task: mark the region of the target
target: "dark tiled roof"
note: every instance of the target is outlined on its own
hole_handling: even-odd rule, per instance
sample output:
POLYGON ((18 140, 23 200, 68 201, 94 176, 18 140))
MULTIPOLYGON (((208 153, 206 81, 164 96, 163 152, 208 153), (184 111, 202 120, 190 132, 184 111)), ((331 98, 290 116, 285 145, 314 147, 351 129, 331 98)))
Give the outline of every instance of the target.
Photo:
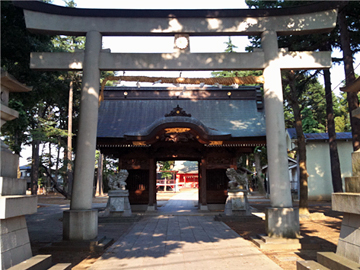
POLYGON ((294 128, 288 128, 287 131, 291 139, 296 139, 297 138, 296 129, 294 128))
POLYGON ((123 138, 125 134, 136 134, 146 129, 160 119, 164 119, 164 115, 170 112, 178 105, 183 108, 186 112, 192 115, 191 118, 201 122, 205 126, 214 133, 230 134, 234 137, 261 137, 266 135, 264 111, 257 111, 256 100, 235 100, 230 99, 226 100, 107 100, 103 101, 99 109, 98 131, 97 138, 123 138))
MULTIPOLYGON (((304 133, 306 141, 307 140, 328 140, 329 138, 328 133, 304 133)), ((347 140, 352 139, 352 133, 350 132, 338 132, 340 133, 336 133, 336 139, 339 140, 347 140)), ((297 139, 296 129, 294 128, 288 128, 287 131, 291 139, 297 139)))
MULTIPOLYGON (((329 138, 328 133, 307 133, 303 135, 305 135, 305 139, 308 140, 328 140, 329 138)), ((339 140, 343 140, 352 139, 352 133, 350 132, 339 132, 341 133, 336 133, 336 139, 339 140)))

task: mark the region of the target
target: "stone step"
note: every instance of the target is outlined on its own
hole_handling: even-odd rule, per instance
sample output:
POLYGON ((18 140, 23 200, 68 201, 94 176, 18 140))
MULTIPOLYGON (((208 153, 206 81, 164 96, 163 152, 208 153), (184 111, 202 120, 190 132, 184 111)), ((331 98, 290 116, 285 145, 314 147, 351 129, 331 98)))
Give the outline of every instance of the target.
POLYGON ((98 223, 130 223, 137 222, 143 217, 139 215, 133 215, 131 216, 99 216, 98 219, 98 223))
POLYGON ((271 249, 276 249, 274 250, 281 249, 301 249, 301 244, 299 239, 278 238, 273 238, 263 235, 259 235, 256 237, 251 237, 251 241, 257 246, 261 249, 266 249, 264 250, 271 249))
POLYGON ((284 243, 293 244, 297 244, 299 243, 299 239, 297 238, 288 238, 270 237, 268 236, 263 234, 259 234, 257 235, 263 242, 268 243, 272 243, 270 244, 277 243, 284 243))
POLYGON ((49 270, 70 270, 71 268, 71 263, 59 263, 55 265, 48 269, 49 270))
POLYGON ((259 247, 263 249, 278 249, 282 247, 286 249, 298 249, 313 250, 317 250, 321 249, 321 245, 317 243, 311 239, 307 239, 301 238, 303 237, 293 239, 291 238, 285 238, 267 237, 269 236, 259 234, 257 237, 252 238, 252 242, 256 244, 259 247))
POLYGON ((297 268, 295 269, 300 270, 328 270, 330 269, 322 265, 317 262, 309 260, 310 261, 297 261, 297 265, 296 263, 297 268))
POLYGON ((107 238, 103 237, 103 238, 91 240, 92 241, 66 241, 54 242, 39 249, 40 252, 64 251, 72 250, 73 251, 85 251, 98 252, 103 251, 107 248, 114 243, 114 239, 110 238, 107 238))
POLYGON ((8 269, 9 270, 43 270, 48 269, 50 268, 52 264, 52 260, 51 255, 37 255, 35 256, 30 258, 8 269))
POLYGON ((103 238, 98 238, 90 240, 78 240, 76 241, 66 240, 58 242, 53 242, 52 245, 55 246, 61 246, 70 247, 75 245, 80 246, 84 246, 97 245, 102 242, 107 238, 105 237, 101 237, 103 238))
POLYGON ((317 255, 317 260, 320 264, 325 266, 332 270, 359 270, 360 268, 360 264, 357 263, 335 253, 331 252, 318 252, 317 255))
POLYGON ((251 215, 242 216, 238 216, 232 215, 234 216, 228 216, 224 214, 219 214, 213 217, 215 221, 230 222, 250 222, 256 220, 261 220, 261 218, 255 215, 251 214, 251 215))

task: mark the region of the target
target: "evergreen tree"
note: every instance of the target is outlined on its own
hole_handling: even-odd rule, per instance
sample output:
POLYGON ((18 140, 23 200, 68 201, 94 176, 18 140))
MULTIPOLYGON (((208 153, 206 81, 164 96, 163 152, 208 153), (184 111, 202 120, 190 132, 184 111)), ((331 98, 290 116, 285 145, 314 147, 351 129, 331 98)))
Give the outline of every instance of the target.
MULTIPOLYGON (((340 9, 338 16, 338 23, 340 35, 341 48, 343 52, 343 58, 344 64, 346 85, 348 85, 355 81, 355 74, 353 66, 353 54, 360 50, 360 37, 359 33, 360 29, 360 25, 358 17, 358 12, 360 12, 360 3, 357 1, 353 1, 347 2, 345 0, 344 7, 340 9)), ((360 150, 360 119, 352 116, 352 112, 359 107, 359 97, 357 93, 347 93, 347 100, 349 108, 350 114, 350 119, 352 131, 352 135, 353 147, 354 151, 360 150)))
POLYGON ((31 176, 32 180, 32 193, 36 195, 39 163, 39 149, 40 141, 39 136, 40 124, 39 119, 44 118, 49 112, 56 99, 63 99, 64 84, 58 78, 61 73, 57 72, 42 72, 30 70, 29 66, 30 58, 30 53, 40 51, 47 52, 51 52, 53 49, 50 36, 31 34, 26 29, 22 10, 14 7, 11 1, 1 1, 1 38, 2 42, 1 51, 1 62, 2 68, 11 74, 22 83, 29 85, 33 87, 31 92, 24 94, 13 94, 10 101, 9 105, 21 109, 19 118, 4 125, 2 129, 2 133, 10 144, 15 153, 20 153, 22 144, 29 143, 32 145, 32 171, 31 176))
MULTIPOLYGON (((77 134, 77 118, 79 114, 80 94, 82 76, 80 72, 49 72, 30 70, 29 65, 31 52, 73 52, 78 49, 83 50, 85 46, 85 37, 59 36, 52 36, 32 34, 26 28, 22 10, 13 6, 11 1, 1 1, 1 8, 1 62, 2 68, 10 73, 22 83, 32 86, 32 91, 25 94, 13 94, 9 102, 9 106, 19 111, 19 118, 6 124, 2 128, 2 135, 15 153, 20 154, 22 145, 27 144, 32 144, 32 191, 35 195, 41 160, 39 153, 40 143, 56 144, 59 150, 63 148, 67 154, 66 135, 62 132, 68 129, 68 118, 74 118, 72 131, 77 134), (74 107, 72 115, 68 116, 69 85, 71 81, 74 91, 73 98, 74 107), (56 130, 63 135, 49 135, 50 130, 56 130)), ((76 7, 74 0, 65 1, 69 7, 76 7)), ((59 151, 55 161, 58 169, 60 161, 59 151)), ((102 72, 103 76, 113 75, 113 72, 102 72)), ((69 164, 73 161, 65 159, 61 162, 69 164)), ((45 164, 52 164, 50 155, 50 161, 45 164)), ((47 170, 52 173, 51 167, 47 170)), ((76 144, 72 148, 76 149, 76 144)))
POLYGON ((234 49, 238 47, 236 46, 232 43, 232 41, 230 35, 229 38, 228 42, 226 42, 224 43, 228 46, 227 47, 225 51, 225 52, 230 53, 234 52, 234 49))
MULTIPOLYGON (((215 71, 211 73, 211 76, 214 77, 237 77, 256 76, 261 76, 262 74, 262 70, 253 71, 255 70, 247 71, 233 71, 227 70, 229 71, 215 71)), ((229 41, 224 43, 226 44, 225 52, 229 53, 233 53, 234 52, 234 48, 238 48, 232 42, 231 37, 229 37, 229 41)))

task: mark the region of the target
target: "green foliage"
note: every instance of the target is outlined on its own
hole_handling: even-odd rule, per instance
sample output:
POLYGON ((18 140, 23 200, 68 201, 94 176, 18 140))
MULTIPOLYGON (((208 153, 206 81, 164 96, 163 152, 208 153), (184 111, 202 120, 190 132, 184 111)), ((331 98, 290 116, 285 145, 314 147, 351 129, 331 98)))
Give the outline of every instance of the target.
POLYGON ((27 141, 29 137, 29 133, 27 129, 29 125, 29 121, 26 110, 25 111, 24 105, 21 100, 10 99, 9 106, 19 112, 19 117, 11 121, 6 122, 2 128, 2 134, 5 138, 6 145, 9 145, 12 150, 18 155, 21 151, 21 142, 27 141))
POLYGON ((158 161, 157 164, 160 168, 161 173, 162 171, 161 177, 164 178, 171 179, 173 175, 173 174, 168 171, 171 171, 175 163, 175 161, 158 161))
MULTIPOLYGON (((110 175, 114 175, 118 170, 118 163, 117 159, 112 159, 114 158, 104 156, 103 163, 103 184, 104 192, 107 192, 108 190, 108 176, 110 175)), ((99 169, 99 159, 100 151, 98 150, 96 150, 95 155, 95 168, 99 169)))
POLYGON ((52 43, 54 47, 54 51, 65 52, 75 52, 76 49, 80 50, 84 50, 85 49, 85 45, 86 37, 82 36, 74 37, 76 36, 56 36, 52 39, 52 43))
MULTIPOLYGON (((327 132, 327 122, 326 107, 325 92, 323 87, 314 76, 311 80, 311 76, 308 72, 302 74, 298 73, 296 84, 297 90, 297 100, 300 105, 303 129, 304 133, 322 133, 327 132)), ((343 93, 339 98, 332 93, 334 114, 335 118, 335 126, 336 132, 343 132, 351 130, 348 110, 346 98, 343 93)), ((290 128, 294 127, 294 117, 292 107, 288 100, 290 95, 289 90, 289 85, 287 85, 285 76, 283 81, 284 93, 284 110, 285 124, 286 128, 290 128)))
MULTIPOLYGON (((360 10, 360 2, 358 1, 348 1, 347 5, 345 7, 348 30, 350 37, 350 46, 353 53, 356 53, 360 51, 360 22, 359 18, 360 10)), ((337 48, 338 47, 342 46, 339 44, 337 44, 337 48)), ((337 25, 336 31, 339 31, 337 25)))
POLYGON ((267 149, 265 146, 259 147, 255 147, 254 152, 249 154, 242 154, 239 158, 237 163, 237 167, 240 168, 245 168, 251 171, 255 172, 255 166, 254 168, 255 160, 254 153, 258 151, 260 158, 260 163, 261 167, 262 167, 268 164, 267 157, 267 149))
POLYGON ((214 77, 237 77, 254 76, 260 76, 262 75, 262 71, 261 70, 255 71, 251 70, 251 71, 215 71, 211 73, 211 76, 214 77))
MULTIPOLYGON (((280 48, 288 48, 289 51, 302 50, 306 49, 311 51, 322 50, 329 50, 329 48, 337 48, 341 49, 340 38, 340 32, 338 24, 332 32, 323 34, 300 35, 284 36, 279 36, 278 40, 280 48)), ((360 21, 358 15, 360 11, 360 1, 348 1, 347 5, 344 8, 346 12, 346 16, 350 38, 350 45, 353 53, 360 51, 360 21)), ((315 3, 318 1, 274 1, 252 0, 245 0, 246 4, 251 8, 261 9, 274 8, 282 8, 291 7, 315 3)), ((260 37, 255 36, 249 37, 252 45, 246 49, 251 52, 255 48, 261 48, 260 37)), ((333 58, 333 62, 339 62, 343 59, 333 58)))
POLYGON ((341 93, 341 96, 335 98, 335 100, 333 97, 334 103, 334 111, 335 119, 334 117, 335 125, 335 131, 338 132, 350 132, 351 130, 350 118, 348 106, 348 103, 346 99, 346 93, 341 93))
POLYGON ((302 92, 302 98, 299 103, 302 105, 301 113, 303 121, 303 129, 304 133, 321 133, 326 132, 326 127, 327 123, 326 119, 326 108, 325 93, 324 89, 317 80, 313 80, 307 84, 302 92))
MULTIPOLYGON (((102 83, 103 79, 104 79, 110 76, 115 76, 115 73, 112 71, 101 71, 100 76, 100 83, 102 83)), ((114 85, 114 81, 107 81, 105 85, 106 86, 112 86, 114 85)))
POLYGON ((63 1, 66 5, 68 7, 75 8, 77 5, 74 0, 63 0, 63 1))
POLYGON ((48 119, 39 118, 39 126, 40 132, 37 136, 33 136, 37 139, 41 141, 49 142, 53 143, 57 143, 59 138, 62 137, 66 137, 68 136, 67 131, 62 129, 58 127, 58 123, 54 120, 48 119))
MULTIPOLYGON (((315 78, 311 79, 314 75, 308 72, 296 72, 296 82, 297 100, 301 110, 301 116, 303 120, 303 128, 305 133, 326 132, 327 120, 326 109, 325 92, 323 88, 315 78)), ((304 50, 314 51, 319 50, 326 50, 330 47, 340 47, 339 40, 339 30, 337 26, 330 34, 322 34, 282 36, 278 36, 278 43, 280 48, 288 48, 289 51, 304 50)), ((346 106, 346 100, 342 103, 338 102, 338 98, 333 94, 333 106, 335 114, 336 132, 349 130, 350 124, 346 106)), ((317 1, 268 1, 254 0, 256 1, 247 0, 246 2, 250 8, 257 8, 261 9, 272 8, 283 8, 309 4, 317 1)), ((354 52, 358 51, 360 42, 358 31, 360 24, 358 19, 354 20, 355 13, 350 10, 360 10, 360 4, 350 1, 346 8, 348 12, 348 22, 352 29, 351 36, 353 37, 351 46, 354 52)), ((283 78, 285 123, 287 128, 294 127, 294 117, 289 92, 289 86, 285 75, 283 78)), ((261 47, 260 37, 251 37, 252 46, 247 50, 251 52, 254 47, 261 47)), ((342 59, 333 59, 333 61, 339 61, 342 59)))
POLYGON ((268 164, 267 155, 267 150, 266 146, 258 147, 260 146, 256 147, 255 146, 254 152, 258 152, 260 156, 260 163, 261 167, 262 167, 268 164))
MULTIPOLYGON (((226 70, 228 71, 215 71, 211 73, 211 76, 214 77, 236 77, 255 76, 261 76, 262 74, 262 70, 252 71, 254 70, 246 71, 232 71, 226 70)), ((228 46, 225 48, 225 52, 230 53, 232 53, 234 48, 238 48, 232 43, 231 38, 232 37, 229 37, 229 41, 224 43, 228 46)))
MULTIPOLYGON (((252 0, 246 0, 245 2, 248 6, 250 8, 262 9, 273 8, 280 8, 285 7, 289 4, 285 3, 287 1, 270 1, 252 0)), ((302 1, 305 2, 310 2, 308 1, 302 1)))
MULTIPOLYGON (((18 80, 22 83, 32 86, 32 91, 28 93, 12 93, 10 97, 9 106, 20 111, 20 118, 3 126, 2 133, 6 138, 10 145, 12 150, 19 152, 22 144, 32 141, 30 129, 36 129, 39 124, 38 117, 44 117, 47 113, 51 112, 50 108, 55 108, 56 102, 58 108, 63 108, 66 100, 66 92, 67 86, 59 78, 60 72, 42 72, 31 70, 29 66, 31 52, 41 51, 48 52, 54 51, 50 36, 31 34, 26 30, 22 10, 14 7, 11 2, 1 2, 1 37, 2 41, 1 52, 1 62, 2 68, 6 70, 18 80)), ((61 117, 59 112, 56 116, 61 117)))
POLYGON ((306 133, 311 133, 326 132, 326 103, 324 98, 325 94, 324 89, 317 80, 314 74, 310 74, 309 72, 295 72, 295 85, 296 93, 291 93, 291 88, 285 71, 284 73, 283 81, 284 97, 284 114, 286 126, 288 128, 294 127, 295 119, 293 109, 294 103, 297 103, 299 107, 302 120, 303 132, 306 133))
POLYGON ((302 112, 302 124, 304 133, 322 133, 326 132, 325 127, 325 126, 321 124, 317 121, 316 120, 313 114, 313 111, 309 108, 305 108, 302 112))
POLYGON ((351 131, 351 128, 350 124, 349 119, 346 119, 344 115, 342 116, 338 116, 334 118, 335 126, 335 132, 347 132, 351 131))
POLYGON ((228 42, 226 42, 224 43, 228 46, 227 47, 225 51, 225 52, 230 53, 234 52, 234 49, 238 47, 236 46, 232 43, 232 41, 230 35, 229 38, 228 42))
MULTIPOLYGON (((310 51, 321 50, 325 50, 330 38, 332 40, 331 44, 337 46, 338 44, 338 38, 337 33, 333 31, 329 34, 320 34, 302 35, 280 36, 278 38, 279 48, 288 48, 289 51, 304 50, 305 47, 310 51)), ((314 3, 318 1, 274 1, 252 0, 245 0, 246 4, 251 8, 261 9, 278 8, 286 8, 290 7, 301 6, 314 3)), ((251 36, 250 39, 252 46, 247 47, 247 51, 251 51, 255 48, 261 48, 260 36, 251 36)))

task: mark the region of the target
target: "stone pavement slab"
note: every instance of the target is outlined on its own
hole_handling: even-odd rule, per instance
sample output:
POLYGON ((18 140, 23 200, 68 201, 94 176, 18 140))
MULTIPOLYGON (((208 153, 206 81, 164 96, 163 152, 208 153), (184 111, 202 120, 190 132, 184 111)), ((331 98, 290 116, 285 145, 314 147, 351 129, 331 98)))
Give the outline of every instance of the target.
POLYGON ((99 269, 172 269, 178 270, 183 269, 250 269, 254 270, 259 269, 282 269, 250 243, 242 238, 222 222, 214 221, 212 216, 181 216, 161 215, 159 216, 146 216, 135 224, 132 228, 109 248, 100 259, 96 261, 90 269, 94 270, 99 269))
POLYGON ((167 215, 165 214, 185 215, 189 215, 198 213, 198 192, 197 188, 192 190, 188 190, 185 192, 181 192, 176 194, 172 197, 164 204, 160 203, 157 210, 157 214, 162 214, 167 215))

